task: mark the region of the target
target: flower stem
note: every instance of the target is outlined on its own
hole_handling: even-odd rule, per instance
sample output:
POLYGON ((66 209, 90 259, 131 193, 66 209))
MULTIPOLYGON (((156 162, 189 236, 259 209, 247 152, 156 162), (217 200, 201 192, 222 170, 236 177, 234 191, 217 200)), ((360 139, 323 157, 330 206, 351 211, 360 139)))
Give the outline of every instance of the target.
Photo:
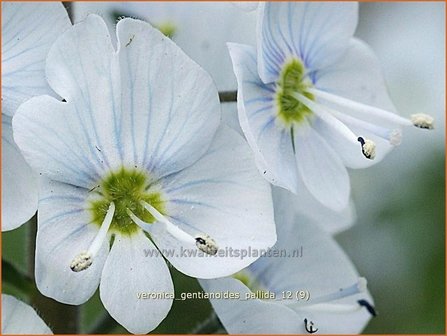
POLYGON ((108 334, 115 330, 116 329, 118 325, 116 321, 106 312, 104 314, 95 321, 93 325, 87 332, 87 334, 108 334))
MULTIPOLYGON (((77 306, 73 306, 60 303, 43 295, 39 291, 35 290, 30 298, 31 305, 36 309, 39 314, 55 334, 76 334, 78 331, 79 311, 77 306)), ((35 255, 37 226, 37 214, 28 222, 29 234, 29 269, 30 279, 34 280, 35 255)))
POLYGON ((232 102, 236 102, 237 100, 237 91, 223 91, 219 92, 219 98, 221 103, 232 102))
POLYGON ((197 325, 190 333, 191 334, 215 334, 226 333, 226 332, 223 326, 215 313, 216 312, 212 312, 210 316, 205 320, 197 325))

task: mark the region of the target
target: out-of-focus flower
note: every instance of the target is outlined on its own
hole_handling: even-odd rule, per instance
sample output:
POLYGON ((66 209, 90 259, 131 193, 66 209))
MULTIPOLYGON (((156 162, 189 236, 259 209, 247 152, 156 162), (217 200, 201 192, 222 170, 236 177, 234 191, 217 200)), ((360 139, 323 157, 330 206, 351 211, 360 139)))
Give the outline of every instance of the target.
POLYGON ((45 96, 35 97, 21 105, 13 120, 14 138, 29 164, 43 176, 40 191, 36 256, 36 283, 42 293, 63 303, 81 304, 91 297, 100 283, 100 295, 106 309, 121 324, 132 333, 147 333, 156 327, 168 313, 172 304, 173 284, 163 255, 180 271, 193 277, 208 278, 227 276, 251 264, 255 257, 242 260, 220 253, 228 247, 236 249, 266 248, 275 244, 276 236, 269 184, 258 174, 250 148, 236 132, 219 126, 220 116, 218 95, 209 75, 181 51, 174 43, 148 24, 135 19, 123 19, 116 25, 118 50, 114 49, 107 27, 100 17, 91 15, 62 35, 51 48, 47 58, 47 78, 52 88, 64 101, 45 96), (159 294, 156 298, 146 296, 150 293, 159 294))
POLYGON ((393 147, 399 144, 401 135, 400 127, 411 125, 429 129, 433 127, 433 119, 425 114, 413 114, 410 120, 397 115, 387 93, 378 62, 371 49, 364 43, 352 37, 357 24, 358 3, 336 3, 268 2, 259 4, 257 53, 253 47, 237 44, 228 44, 238 82, 238 107, 240 123, 245 135, 257 158, 258 168, 270 182, 296 193, 302 183, 317 200, 334 211, 347 207, 350 191, 349 177, 346 168, 365 168, 381 160, 393 147))
POLYGON ((48 327, 31 307, 12 296, 4 294, 2 294, 2 307, 1 311, 2 319, 2 335, 33 334, 52 334, 52 331, 48 327))
POLYGON ((120 16, 128 16, 145 20, 166 34, 189 56, 210 74, 219 90, 234 90, 237 84, 232 71, 231 60, 227 52, 226 41, 232 41, 243 43, 254 43, 256 35, 256 13, 247 13, 227 2, 174 2, 166 1, 164 2, 75 2, 73 6, 75 21, 84 19, 88 13, 98 13, 106 19, 110 29, 114 27, 120 16))
POLYGON ((212 280, 200 280, 201 285, 210 296, 212 305, 223 325, 230 334, 246 333, 279 334, 307 334, 306 330, 317 329, 319 334, 355 334, 361 332, 371 317, 376 314, 372 299, 366 288, 366 280, 360 277, 349 259, 331 236, 323 231, 316 222, 302 215, 297 215, 293 208, 293 202, 286 202, 292 194, 284 190, 276 189, 275 194, 275 217, 278 227, 278 241, 274 248, 246 269, 230 277, 212 280), (240 299, 212 299, 213 293, 228 292, 239 295, 240 299))
POLYGON ((35 95, 48 94, 52 92, 45 79, 45 59, 49 49, 59 35, 71 25, 66 12, 61 3, 40 3, 2 2, 2 151, 2 231, 15 229, 31 218, 37 209, 37 178, 23 158, 13 140, 11 125, 11 119, 20 104, 35 95))

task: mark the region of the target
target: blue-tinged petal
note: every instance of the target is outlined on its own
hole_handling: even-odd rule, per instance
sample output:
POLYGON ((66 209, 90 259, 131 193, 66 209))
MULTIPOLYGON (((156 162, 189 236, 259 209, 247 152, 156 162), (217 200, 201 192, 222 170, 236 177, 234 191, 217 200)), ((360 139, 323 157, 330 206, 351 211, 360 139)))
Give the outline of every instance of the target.
POLYGON ((3 294, 1 295, 2 303, 1 302, 2 310, 1 309, 2 320, 1 326, 2 326, 1 334, 4 335, 33 334, 52 334, 52 332, 39 316, 33 308, 21 301, 10 295, 3 294))
POLYGON ((193 237, 205 234, 214 239, 219 249, 215 256, 205 255, 196 248, 195 241, 185 242, 178 239, 168 232, 155 232, 151 235, 160 251, 172 251, 171 255, 165 255, 172 265, 187 275, 202 278, 213 278, 225 276, 236 272, 250 264, 259 257, 259 249, 266 249, 275 243, 276 236, 271 196, 269 184, 260 176, 254 164, 253 155, 245 141, 234 131, 226 127, 221 127, 218 132, 210 149, 197 163, 160 181, 166 203, 166 218, 193 237), (241 257, 241 253, 248 253, 248 249, 256 250, 258 254, 241 257), (230 253, 229 248, 236 252, 230 253))
POLYGON ((343 334, 361 332, 371 317, 365 308, 358 305, 357 300, 366 299, 372 306, 373 302, 367 291, 320 304, 312 304, 312 301, 330 294, 339 294, 341 288, 346 288, 356 284, 359 280, 359 276, 353 264, 334 239, 320 228, 319 224, 300 215, 288 218, 282 222, 278 222, 278 226, 286 230, 278 230, 278 242, 274 247, 280 251, 287 251, 289 257, 279 259, 265 256, 249 268, 257 281, 267 289, 281 295, 282 291, 307 291, 310 296, 309 301, 299 301, 293 300, 282 302, 297 312, 297 320, 302 322, 302 328, 299 333, 305 333, 304 326, 304 318, 314 322, 320 333, 343 334), (293 257, 294 251, 302 251, 302 255, 297 254, 293 257), (345 307, 352 307, 347 309, 343 311, 345 307))
POLYGON ((274 85, 264 85, 257 75, 256 64, 256 53, 253 47, 237 44, 228 44, 229 49, 238 83, 238 106, 239 120, 243 131, 250 146, 254 152, 258 168, 262 175, 271 183, 296 192, 296 188, 298 176, 294 157, 290 131, 284 129, 277 125, 274 91, 274 85))
POLYGON ((358 4, 354 2, 335 3, 323 2, 266 2, 259 5, 258 31, 258 71, 263 83, 270 83, 276 81, 282 64, 290 56, 299 57, 310 72, 323 68, 339 60, 346 50, 349 40, 353 35, 357 25, 358 13, 358 4))
POLYGON ((21 103, 32 96, 52 93, 45 79, 45 59, 52 44, 71 24, 66 11, 60 2, 47 3, 15 2, 2 2, 2 113, 12 116, 21 103))
MULTIPOLYGON (((106 154, 104 143, 97 139, 92 139, 94 131, 92 128, 87 128, 82 119, 82 114, 72 102, 60 102, 50 96, 39 96, 31 99, 21 105, 13 119, 14 139, 26 160, 35 171, 51 179, 90 189, 98 180, 103 172, 107 171, 111 159, 106 154)), ((109 142, 112 138, 101 138, 109 142)))
POLYGON ((170 310, 173 300, 174 289, 169 270, 164 259, 149 239, 141 231, 137 234, 130 236, 116 236, 102 273, 100 288, 100 296, 105 307, 112 317, 129 331, 135 334, 145 334, 155 329, 166 316, 170 310), (163 298, 154 298, 153 295, 158 296, 163 295, 163 298))
POLYGON ((194 62, 168 38, 145 22, 131 19, 123 19, 117 25, 118 55, 121 74, 122 120, 121 129, 124 147, 123 153, 126 162, 134 162, 138 166, 142 165, 158 177, 170 174, 190 165, 197 160, 207 151, 220 121, 220 109, 217 91, 210 76, 194 62))
POLYGON ((35 275, 37 287, 41 293, 63 303, 70 304, 81 304, 88 300, 94 293, 98 286, 102 269, 108 253, 109 244, 106 239, 94 259, 92 265, 87 269, 80 272, 73 272, 70 268, 71 261, 82 252, 87 250, 98 232, 98 227, 92 224, 90 215, 87 209, 88 205, 85 201, 88 195, 89 190, 62 183, 41 179, 38 219, 38 230, 36 244, 36 258, 35 275))
MULTIPOLYGON (((372 106, 382 108, 394 114, 396 110, 389 97, 378 59, 368 45, 357 39, 352 39, 345 55, 340 61, 315 74, 316 87, 321 90, 372 106)), ((356 146, 329 129, 323 124, 315 124, 314 126, 321 133, 325 133, 335 151, 341 156, 346 166, 353 168, 365 168, 381 161, 394 147, 384 136, 393 131, 399 132, 400 126, 378 117, 364 114, 360 116, 355 110, 344 107, 340 111, 340 107, 321 98, 322 103, 336 110, 349 115, 348 118, 357 118, 353 121, 343 120, 348 127, 359 136, 373 140, 376 144, 376 157, 373 161, 366 159, 356 146), (370 123, 365 128, 364 122, 370 123), (371 125, 381 125, 380 127, 371 125)))
MULTIPOLYGON (((51 48, 48 54, 46 66, 47 79, 52 89, 70 104, 72 104, 72 110, 67 118, 66 127, 75 129, 79 132, 75 136, 82 136, 82 143, 90 143, 90 148, 84 150, 87 156, 93 158, 111 169, 121 166, 123 154, 122 153, 123 147, 120 141, 121 131, 121 91, 120 76, 116 56, 107 27, 101 17, 94 15, 89 15, 85 20, 75 25, 64 33, 51 48)), ((57 127, 62 126, 53 121, 50 125, 57 127)), ((75 138, 69 132, 66 137, 75 138)), ((53 113, 50 109, 47 113, 51 115, 53 113)))
POLYGON ((211 294, 213 293, 228 292, 234 295, 238 294, 241 299, 211 299, 210 301, 219 319, 229 334, 297 334, 303 331, 301 327, 302 321, 297 320, 297 315, 293 310, 278 302, 269 302, 254 298, 246 299, 247 295, 251 296, 251 291, 243 284, 238 280, 231 278, 222 278, 224 279, 204 280, 198 280, 205 291, 211 294))
POLYGON ((37 179, 36 175, 25 161, 22 155, 13 140, 11 122, 9 117, 3 115, 2 118, 2 231, 7 231, 17 228, 31 218, 35 213, 37 208, 38 196, 37 179))
MULTIPOLYGON (((343 211, 335 211, 321 204, 307 189, 301 179, 297 194, 293 194, 288 191, 281 188, 273 187, 272 193, 275 209, 275 222, 278 223, 290 222, 290 218, 294 218, 298 214, 312 220, 319 224, 324 231, 332 234, 336 234, 347 229, 353 225, 356 218, 355 208, 352 199, 343 211)), ((282 226, 277 228, 279 233, 282 230, 292 230, 292 228, 283 228, 282 226)), ((294 224, 299 225, 299 221, 294 224)))
POLYGON ((295 144, 296 160, 300 176, 304 184, 311 194, 320 202, 327 207, 335 211, 341 211, 348 206, 350 191, 350 183, 347 171, 342 161, 338 155, 328 144, 326 140, 316 131, 310 126, 304 125, 296 129, 294 140, 295 144))

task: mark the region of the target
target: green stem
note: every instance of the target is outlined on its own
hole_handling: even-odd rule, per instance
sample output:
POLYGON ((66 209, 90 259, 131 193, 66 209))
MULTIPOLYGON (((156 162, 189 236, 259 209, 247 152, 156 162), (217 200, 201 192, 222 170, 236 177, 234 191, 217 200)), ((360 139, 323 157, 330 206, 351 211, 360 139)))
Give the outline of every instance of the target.
POLYGON ((2 260, 2 281, 11 285, 22 291, 27 295, 31 297, 33 295, 38 291, 33 281, 33 279, 26 274, 22 272, 9 262, 3 259, 2 260))
POLYGON ((236 102, 237 100, 237 91, 223 91, 219 92, 219 98, 221 103, 232 102, 236 102))
POLYGON ((205 320, 197 325, 190 333, 191 334, 213 334, 225 332, 225 330, 223 326, 215 313, 216 312, 212 312, 210 316, 205 320))
POLYGON ((106 312, 105 311, 104 315, 99 318, 87 332, 87 334, 108 334, 115 330, 117 327, 117 322, 106 312))
MULTIPOLYGON (((76 334, 78 331, 79 312, 77 306, 73 306, 60 303, 43 295, 38 291, 36 289, 30 299, 32 306, 37 310, 39 314, 55 334, 76 334)), ((37 214, 28 222, 29 228, 29 273, 32 275, 28 278, 34 279, 35 254, 37 227, 37 214)))

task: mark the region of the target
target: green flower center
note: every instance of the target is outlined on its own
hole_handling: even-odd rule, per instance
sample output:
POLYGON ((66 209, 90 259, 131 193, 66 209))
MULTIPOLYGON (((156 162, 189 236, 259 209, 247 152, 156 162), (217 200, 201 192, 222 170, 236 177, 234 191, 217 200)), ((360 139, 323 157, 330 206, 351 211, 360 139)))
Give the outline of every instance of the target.
POLYGON ((172 39, 172 37, 176 34, 177 30, 177 27, 173 22, 167 21, 156 24, 154 24, 154 28, 155 27, 159 30, 167 37, 172 39))
POLYGON ((311 100, 315 100, 314 95, 308 92, 308 89, 312 87, 312 84, 306 75, 304 66, 300 60, 295 58, 284 64, 281 72, 279 81, 277 83, 276 96, 276 100, 278 108, 278 117, 288 126, 301 123, 305 118, 305 117, 313 114, 313 112, 296 98, 299 93, 311 100))
POLYGON ((92 222, 97 225, 101 226, 111 202, 115 203, 115 211, 110 228, 111 232, 118 232, 122 234, 131 234, 139 230, 139 228, 128 215, 128 209, 143 221, 150 223, 155 221, 154 217, 141 205, 141 200, 149 203, 161 213, 164 214, 164 202, 160 193, 155 191, 149 191, 150 186, 150 180, 147 174, 136 169, 127 169, 123 167, 119 170, 111 173, 107 176, 99 183, 97 188, 90 191, 95 194, 93 199, 91 200, 89 209, 92 216, 92 222))

